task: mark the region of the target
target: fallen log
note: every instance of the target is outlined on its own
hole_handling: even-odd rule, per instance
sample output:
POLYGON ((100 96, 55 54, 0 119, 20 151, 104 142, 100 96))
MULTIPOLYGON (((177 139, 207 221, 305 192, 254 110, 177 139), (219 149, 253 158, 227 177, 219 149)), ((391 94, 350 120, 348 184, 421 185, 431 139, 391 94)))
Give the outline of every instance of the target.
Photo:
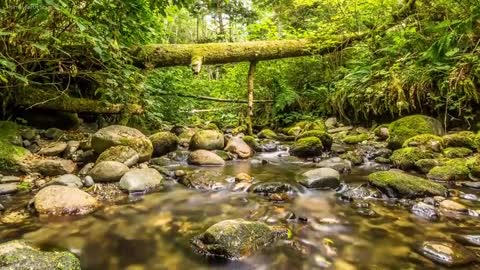
MULTIPOLYGON (((171 93, 159 92, 161 93, 156 93, 157 95, 174 96, 182 97, 186 98, 190 98, 215 102, 230 103, 248 103, 248 100, 242 100, 228 99, 218 98, 207 96, 192 95, 188 94, 175 93, 171 93)), ((254 103, 273 103, 273 100, 253 100, 254 103)))
POLYGON ((121 113, 136 114, 140 114, 144 112, 143 106, 136 104, 118 104, 83 98, 77 98, 68 96, 66 93, 56 91, 47 91, 42 89, 30 88, 25 88, 23 89, 19 89, 14 92, 14 102, 16 106, 28 109, 36 108, 79 113, 106 114, 116 114, 121 113))
POLYGON ((138 67, 145 68, 153 68, 184 65, 190 65, 195 73, 199 73, 203 64, 222 64, 240 62, 254 62, 266 60, 327 54, 341 49, 355 41, 363 39, 367 34, 362 34, 346 36, 328 44, 320 45, 318 41, 302 40, 253 41, 248 42, 228 43, 185 44, 158 44, 148 45, 134 49, 133 54, 135 58, 134 64, 138 67))

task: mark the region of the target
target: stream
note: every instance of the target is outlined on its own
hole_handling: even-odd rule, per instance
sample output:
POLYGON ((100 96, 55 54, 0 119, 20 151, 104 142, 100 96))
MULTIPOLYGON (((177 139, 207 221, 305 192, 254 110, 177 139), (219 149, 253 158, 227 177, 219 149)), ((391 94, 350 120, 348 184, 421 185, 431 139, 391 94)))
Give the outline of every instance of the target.
MULTIPOLYGON (((354 204, 340 199, 335 191, 309 190, 305 189, 285 201, 277 202, 268 197, 243 191, 229 191, 220 187, 213 191, 200 191, 186 188, 170 179, 164 191, 148 194, 135 194, 118 203, 106 206, 90 215, 78 217, 54 217, 46 218, 30 216, 19 224, 0 224, 0 236, 1 240, 24 239, 45 250, 68 250, 80 258, 82 269, 126 269, 130 270, 145 269, 346 269, 445 269, 415 252, 418 242, 429 239, 449 239, 449 234, 464 231, 471 233, 478 230, 478 218, 467 216, 442 217, 440 221, 433 222, 414 216, 396 200, 368 200, 367 207, 359 208, 354 204), (234 218, 262 221, 270 225, 285 225, 292 231, 292 237, 275 243, 240 261, 228 261, 209 260, 193 252, 189 240, 217 222, 234 218)), ((237 173, 246 173, 254 177, 254 183, 271 181, 291 183, 300 174, 312 168, 314 164, 289 157, 283 152, 258 154, 248 161, 230 161, 223 167, 196 167, 183 164, 172 168, 177 169, 207 171, 228 185, 237 173)), ((342 174, 341 182, 356 185, 366 182, 366 177, 372 170, 368 167, 354 167, 350 173, 342 174)), ((4 197, 0 199, 5 206, 18 205, 18 201, 24 201, 23 208, 28 196, 18 195, 12 198, 4 197)), ((463 200, 462 203, 472 208, 480 208, 480 202, 463 200)), ((455 269, 480 269, 480 264, 471 264, 467 267, 455 269)))

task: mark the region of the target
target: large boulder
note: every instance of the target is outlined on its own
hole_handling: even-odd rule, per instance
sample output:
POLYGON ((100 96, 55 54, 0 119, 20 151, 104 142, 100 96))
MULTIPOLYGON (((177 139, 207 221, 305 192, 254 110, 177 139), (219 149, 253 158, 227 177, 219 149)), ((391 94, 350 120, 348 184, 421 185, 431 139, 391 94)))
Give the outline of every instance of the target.
POLYGON ((284 238, 288 238, 288 229, 284 228, 273 228, 261 222, 253 222, 240 219, 222 221, 211 226, 203 233, 197 236, 192 239, 192 244, 195 251, 203 255, 223 258, 228 259, 239 259, 251 255, 255 252, 273 243, 278 239, 284 238))
POLYGON ((397 149, 401 147, 406 140, 416 135, 425 134, 431 134, 440 136, 444 134, 444 130, 442 126, 441 122, 434 118, 423 115, 412 115, 405 117, 401 118, 391 123, 388 128, 389 132, 388 144, 389 148, 393 149, 397 149))
POLYGON ((39 173, 45 176, 55 176, 67 174, 72 174, 76 169, 76 165, 73 161, 69 160, 59 159, 47 159, 43 160, 39 160, 33 163, 31 170, 39 173))
POLYGON ((91 143, 92 148, 99 154, 103 152, 109 148, 113 146, 122 145, 128 146, 135 150, 139 155, 139 161, 141 162, 149 160, 153 152, 153 147, 151 141, 142 133, 138 130, 130 127, 119 125, 113 125, 106 127, 99 130, 92 136, 91 143))
POLYGON ((109 148, 103 152, 99 155, 96 161, 97 164, 104 161, 114 161, 122 163, 129 167, 135 165, 138 161, 140 157, 138 153, 133 149, 128 146, 120 145, 118 146, 114 146, 109 148))
POLYGON ((24 162, 26 158, 30 156, 30 152, 26 149, 22 147, 17 146, 11 143, 18 136, 18 127, 15 123, 11 122, 4 121, 0 121, 0 172, 10 172, 15 173, 19 171, 24 169, 24 162))
POLYGON ((384 191, 389 197, 405 197, 410 198, 426 196, 446 196, 447 190, 443 185, 420 177, 415 176, 396 170, 392 170, 388 171, 382 171, 371 173, 368 177, 368 183, 384 191))
POLYGON ((129 192, 146 191, 150 191, 160 187, 163 182, 163 176, 156 170, 152 168, 147 168, 143 169, 133 169, 124 174, 120 181, 119 185, 122 190, 129 192))
POLYGON ((224 142, 224 137, 222 133, 217 130, 200 130, 195 133, 191 139, 189 146, 190 150, 196 150, 200 149, 209 150, 223 150, 225 141, 224 142))
POLYGON ((115 161, 103 161, 98 163, 90 170, 88 174, 92 177, 95 182, 114 182, 119 181, 122 177, 129 169, 125 164, 115 161))
POLYGON ((333 189, 338 187, 340 183, 340 176, 339 172, 333 169, 329 168, 320 168, 316 169, 310 170, 302 174, 302 178, 299 182, 308 188, 329 189, 333 189))
POLYGON ((27 269, 42 270, 81 270, 80 261, 72 253, 55 251, 49 252, 43 252, 28 245, 23 241, 15 240, 0 244, 0 269, 11 270, 23 270, 27 269))
POLYGON ((215 153, 210 151, 204 150, 197 150, 192 152, 191 152, 188 159, 188 163, 193 165, 206 166, 221 166, 225 165, 225 163, 224 159, 215 153))
POLYGON ((290 152, 295 156, 302 157, 310 157, 317 156, 321 155, 323 149, 323 145, 321 140, 319 138, 315 137, 307 137, 298 140, 293 144, 290 152))
POLYGON ((34 197, 34 206, 38 213, 42 215, 55 215, 59 216, 68 215, 82 215, 90 213, 97 209, 99 205, 96 199, 87 193, 77 188, 67 186, 51 185, 40 190, 34 197))
POLYGON ((174 134, 170 132, 159 132, 154 134, 149 137, 153 145, 154 150, 153 152, 153 156, 157 157, 165 155, 176 150, 178 146, 179 142, 179 141, 178 137, 174 134))
POLYGON ((246 143, 240 138, 236 137, 232 137, 228 142, 226 148, 225 146, 225 150, 231 153, 236 154, 241 158, 247 158, 251 156, 252 156, 253 152, 249 145, 246 143))

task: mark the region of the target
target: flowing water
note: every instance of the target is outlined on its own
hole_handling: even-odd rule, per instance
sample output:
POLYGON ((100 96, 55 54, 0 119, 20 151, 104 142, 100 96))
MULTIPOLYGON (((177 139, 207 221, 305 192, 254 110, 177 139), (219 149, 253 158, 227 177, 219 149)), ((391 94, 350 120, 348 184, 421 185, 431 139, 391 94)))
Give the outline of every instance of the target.
MULTIPOLYGON (((69 250, 80 258, 83 269, 281 269, 443 269, 415 252, 416 243, 426 239, 448 239, 452 232, 480 230, 478 218, 461 216, 445 218, 438 222, 430 222, 416 217, 395 201, 370 201, 371 208, 376 214, 367 213, 355 207, 350 203, 341 201, 334 191, 304 191, 299 195, 284 202, 275 202, 266 197, 242 191, 234 192, 225 190, 211 191, 201 191, 189 189, 171 181, 167 190, 143 196, 131 197, 123 203, 107 206, 93 214, 83 217, 45 218, 29 217, 20 224, 0 225, 0 235, 2 242, 11 239, 25 239, 46 250, 69 250), (287 225, 293 233, 291 239, 280 241, 240 261, 224 262, 208 260, 194 253, 189 242, 192 237, 202 232, 216 222, 236 218, 258 220, 273 225, 287 225)), ((267 165, 254 160, 232 162, 221 168, 201 168, 201 170, 209 170, 224 178, 228 178, 242 172, 255 176, 255 182, 270 181, 280 181, 293 182, 296 176, 311 168, 311 164, 300 162, 289 157, 278 158, 279 152, 258 157, 270 161, 267 165)), ((341 176, 343 181, 350 184, 365 182, 366 170, 354 169, 352 173, 341 176)), ((1 200, 4 205, 18 204, 22 197, 14 197, 13 201, 1 200)), ((480 205, 470 201, 464 201, 467 206, 477 209, 480 205)), ((462 269, 480 269, 480 265, 471 265, 462 269)))

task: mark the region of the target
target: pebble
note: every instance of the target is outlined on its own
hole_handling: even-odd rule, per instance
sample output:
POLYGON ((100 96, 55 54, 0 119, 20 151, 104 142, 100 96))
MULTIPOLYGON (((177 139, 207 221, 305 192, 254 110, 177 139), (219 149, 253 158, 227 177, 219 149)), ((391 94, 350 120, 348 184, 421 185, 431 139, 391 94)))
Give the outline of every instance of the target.
POLYGON ((468 210, 467 207, 462 204, 459 203, 451 200, 442 200, 444 201, 440 202, 440 208, 449 211, 461 212, 465 212, 468 210))
POLYGON ((90 187, 94 185, 95 184, 93 179, 92 177, 87 175, 87 177, 86 175, 83 181, 84 186, 86 187, 90 187))

